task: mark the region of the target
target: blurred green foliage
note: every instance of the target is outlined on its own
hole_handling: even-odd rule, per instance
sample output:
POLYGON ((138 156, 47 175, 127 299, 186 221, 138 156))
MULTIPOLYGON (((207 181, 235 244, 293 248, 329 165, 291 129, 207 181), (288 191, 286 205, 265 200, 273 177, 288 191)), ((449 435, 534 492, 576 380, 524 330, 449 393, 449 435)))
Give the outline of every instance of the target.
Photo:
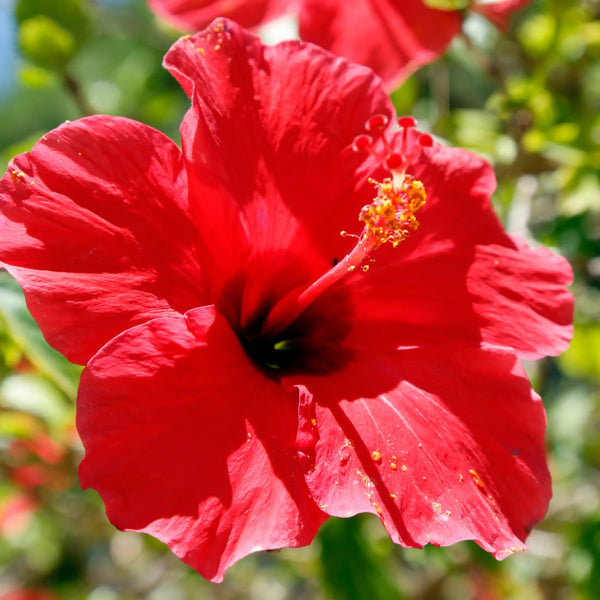
MULTIPOLYGON (((498 176, 497 209, 511 231, 553 247, 571 261, 575 273, 576 323, 572 347, 562 356, 526 366, 537 389, 542 393, 548 412, 548 447, 554 481, 554 498, 547 517, 530 536, 530 551, 499 563, 470 542, 445 549, 404 550, 391 543, 375 517, 328 521, 311 547, 252 555, 234 566, 221 586, 207 583, 150 537, 117 531, 109 525, 96 492, 79 490, 75 469, 83 453, 74 428, 74 406, 79 370, 49 348, 29 315, 19 289, 7 274, 0 275, 0 599, 11 590, 31 590, 13 600, 255 599, 264 600, 508 599, 591 600, 599 597, 600 583, 600 3, 596 0, 536 0, 514 18, 510 29, 503 35, 482 19, 471 15, 465 25, 466 33, 443 58, 415 74, 391 96, 400 114, 417 115, 422 126, 450 142, 488 157, 498 176)), ((161 67, 162 56, 178 34, 155 19, 142 0, 107 3, 79 0, 17 0, 13 9, 21 53, 19 85, 1 99, 0 164, 3 168, 11 156, 27 150, 47 130, 88 113, 119 114, 148 123, 178 140, 177 128, 188 104, 178 85, 161 67)), ((447 8, 451 1, 435 0, 447 8)))
POLYGON ((74 37, 70 32, 62 27, 53 20, 43 15, 37 15, 26 20, 20 25, 19 32, 20 47, 24 55, 39 65, 55 70, 63 70, 76 52, 77 48, 74 37))

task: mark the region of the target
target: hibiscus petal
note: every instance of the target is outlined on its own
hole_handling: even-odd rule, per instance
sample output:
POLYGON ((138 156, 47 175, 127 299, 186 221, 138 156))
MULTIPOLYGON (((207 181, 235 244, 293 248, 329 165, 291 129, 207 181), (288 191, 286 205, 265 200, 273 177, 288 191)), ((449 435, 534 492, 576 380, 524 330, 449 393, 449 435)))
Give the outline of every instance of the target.
POLYGON ((413 174, 423 182, 427 193, 426 205, 418 213, 419 229, 397 248, 384 248, 373 255, 375 262, 368 272, 348 281, 347 286, 355 304, 357 318, 349 345, 365 345, 369 339, 388 339, 398 346, 421 345, 442 345, 459 340, 475 345, 481 341, 513 348, 522 358, 531 359, 558 354, 566 348, 572 334, 573 297, 565 288, 572 280, 572 269, 566 260, 545 250, 535 250, 505 233, 489 199, 495 187, 495 179, 490 165, 481 158, 462 150, 437 145, 424 151, 412 167, 413 174))
POLYGON ((193 101, 182 127, 183 152, 186 159, 195 219, 207 241, 215 267, 210 275, 224 287, 242 273, 245 280, 243 314, 255 314, 267 288, 277 298, 291 288, 315 279, 348 251, 348 241, 340 237, 340 230, 357 222, 360 207, 371 199, 371 190, 365 186, 365 157, 351 150, 354 137, 363 131, 366 120, 375 113, 393 114, 393 107, 371 70, 347 62, 311 45, 293 41, 266 48, 258 38, 226 20, 217 20, 205 31, 177 42, 165 56, 165 65, 180 82, 193 101))
POLYGON ((87 452, 79 470, 82 487, 95 487, 104 500, 109 518, 118 528, 147 532, 168 544, 173 552, 211 581, 220 581, 226 569, 243 556, 258 550, 308 544, 325 517, 310 497, 296 457, 297 395, 264 377, 250 364, 225 320, 210 306, 189 311, 184 317, 155 319, 124 332, 100 350, 83 372, 78 401, 77 425, 87 452))
POLYGON ((132 325, 157 316, 185 310, 205 303, 198 262, 197 234, 188 216, 186 181, 179 148, 163 134, 141 123, 117 117, 95 116, 63 125, 45 135, 32 150, 13 159, 0 183, 0 259, 24 289, 30 310, 50 343, 74 362, 83 363, 109 339, 132 325))
POLYGON ((364 356, 339 375, 306 381, 300 411, 299 443, 303 453, 309 487, 324 511, 337 516, 349 516, 363 511, 378 514, 395 543, 418 547, 428 543, 447 545, 470 538, 500 559, 524 547, 522 542, 534 524, 544 517, 551 493, 550 480, 544 457, 545 416, 542 404, 532 390, 520 364, 512 354, 500 348, 469 348, 456 346, 443 351, 416 349, 374 358, 364 356))
POLYGON ((253 27, 276 17, 281 13, 283 8, 288 4, 287 0, 147 0, 152 9, 178 27, 185 30, 199 30, 207 26, 211 21, 220 16, 230 18, 245 27, 253 27))
POLYGON ((532 360, 548 356, 556 356, 567 348, 573 333, 573 296, 566 288, 572 281, 572 269, 567 261, 544 248, 530 249, 524 241, 517 251, 494 245, 478 247, 473 263, 467 274, 467 286, 474 303, 474 312, 481 329, 482 339, 487 342, 514 348, 521 358, 532 360))
POLYGON ((367 65, 373 69, 383 78, 390 89, 397 87, 403 80, 420 66, 432 61, 442 54, 454 36, 461 32, 462 20, 459 11, 442 11, 429 8, 420 0, 308 0, 303 0, 299 17, 301 37, 361 64, 367 65))
POLYGON ((511 14, 516 11, 522 9, 533 0, 500 0, 492 3, 488 2, 475 2, 472 6, 472 10, 483 15, 498 27, 503 30, 507 30, 509 25, 511 14))

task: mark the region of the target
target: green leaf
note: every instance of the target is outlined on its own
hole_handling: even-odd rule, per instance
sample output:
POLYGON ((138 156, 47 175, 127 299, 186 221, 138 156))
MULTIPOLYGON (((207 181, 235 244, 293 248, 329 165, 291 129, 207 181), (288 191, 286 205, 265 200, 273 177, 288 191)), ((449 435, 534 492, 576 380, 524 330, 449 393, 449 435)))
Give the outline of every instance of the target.
POLYGON ((33 437, 39 432, 40 428, 39 420, 35 418, 32 414, 28 413, 13 411, 2 411, 0 421, 0 443, 3 438, 29 438, 33 437))
POLYGON ((321 529, 318 537, 321 547, 320 558, 322 569, 323 582, 333 600, 387 600, 392 598, 400 600, 403 596, 400 590, 395 586, 386 570, 386 559, 374 545, 368 541, 365 529, 366 519, 360 516, 350 519, 331 518, 321 529))
POLYGON ((19 44, 24 55, 40 66, 57 71, 63 71, 68 63, 76 53, 77 47, 75 40, 69 31, 50 18, 43 15, 37 15, 22 22, 19 31, 19 44))
POLYGON ((518 39, 529 55, 542 57, 550 51, 555 40, 557 24, 553 15, 543 14, 538 14, 525 21, 518 30, 518 39))
POLYGON ((0 395, 3 405, 9 408, 33 414, 48 422, 53 427, 60 428, 72 421, 72 408, 66 405, 64 397, 60 390, 49 381, 38 374, 32 373, 18 373, 5 378, 0 385, 0 395))
POLYGON ((37 369, 52 380, 69 398, 74 399, 76 395, 79 376, 81 368, 72 364, 48 345, 36 323, 28 312, 22 292, 15 280, 6 273, 0 273, 0 319, 4 324, 14 342, 21 348, 24 354, 37 369))
POLYGON ((78 47, 87 39, 90 27, 90 20, 83 0, 18 0, 15 9, 15 14, 18 22, 21 26, 27 20, 40 16, 45 16, 71 34, 76 42, 78 47))
POLYGON ((560 365, 567 373, 573 376, 580 376, 589 377, 594 379, 600 377, 600 323, 576 324, 573 338, 569 348, 558 359, 560 365))
POLYGON ((49 87, 56 83, 56 76, 54 72, 45 68, 30 65, 28 66, 24 66, 19 72, 19 77, 24 86, 37 89, 49 87))
POLYGON ((401 86, 396 89, 391 95, 391 99, 398 115, 412 114, 415 103, 418 99, 419 95, 419 90, 418 85, 415 79, 411 77, 404 81, 401 86))

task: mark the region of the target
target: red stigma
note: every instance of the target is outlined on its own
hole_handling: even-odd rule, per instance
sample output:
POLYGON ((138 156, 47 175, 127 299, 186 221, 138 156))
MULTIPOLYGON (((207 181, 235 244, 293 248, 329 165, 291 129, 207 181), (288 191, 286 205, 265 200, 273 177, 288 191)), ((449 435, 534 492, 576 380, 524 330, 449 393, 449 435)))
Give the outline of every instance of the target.
POLYGON ((352 148, 356 153, 363 150, 367 150, 371 147, 372 139, 368 135, 364 134, 359 134, 361 135, 356 136, 353 141, 352 148))
POLYGON ((400 169, 403 164, 403 157, 399 154, 395 153, 390 155, 386 159, 386 165, 390 171, 391 170, 400 169))
POLYGON ((431 135, 417 131, 417 135, 412 135, 409 140, 409 130, 417 127, 417 120, 410 116, 403 116, 397 119, 397 123, 401 130, 401 146, 399 150, 394 149, 391 136, 385 134, 385 130, 389 123, 389 119, 386 115, 378 113, 369 118, 365 124, 365 129, 371 135, 361 134, 356 136, 352 144, 352 149, 357 152, 366 151, 377 159, 380 164, 390 171, 396 180, 400 181, 406 172, 409 165, 424 148, 433 146, 434 141, 431 135), (375 146, 380 142, 384 145, 382 150, 376 150, 375 146))
POLYGON ((399 118, 398 118, 397 122, 400 127, 404 129, 411 128, 415 128, 417 125, 417 120, 415 119, 411 116, 404 116, 399 118))
POLYGON ((365 130, 377 133, 381 133, 389 123, 389 119, 386 115, 382 114, 376 114, 368 119, 365 125, 365 130))
POLYGON ((423 147, 429 147, 433 146, 434 141, 432 136, 428 134, 421 134, 418 140, 419 145, 423 147))

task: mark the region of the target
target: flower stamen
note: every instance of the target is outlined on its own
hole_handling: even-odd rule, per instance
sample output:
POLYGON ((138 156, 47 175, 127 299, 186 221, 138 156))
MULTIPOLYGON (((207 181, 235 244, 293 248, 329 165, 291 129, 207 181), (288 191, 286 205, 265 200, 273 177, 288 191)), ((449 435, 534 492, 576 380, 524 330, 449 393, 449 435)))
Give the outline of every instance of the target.
POLYGON ((426 202, 426 193, 422 182, 407 173, 407 169, 423 148, 433 146, 433 138, 427 134, 409 135, 409 130, 415 128, 417 123, 413 117, 401 117, 397 121, 402 130, 400 150, 395 152, 393 142, 385 135, 389 120, 384 114, 376 114, 366 121, 365 128, 369 134, 361 134, 355 137, 351 147, 357 152, 367 151, 392 175, 380 182, 369 177, 369 181, 377 188, 376 196, 370 204, 363 206, 359 214, 359 220, 365 225, 362 233, 357 236, 341 231, 343 237, 356 237, 358 241, 355 246, 346 256, 299 294, 293 292, 286 296, 272 309, 263 326, 263 331, 283 330, 317 298, 332 285, 344 277, 356 271, 367 272, 372 261, 371 254, 383 245, 388 243, 395 248, 420 226, 416 214, 426 202), (374 146, 380 142, 383 147, 383 153, 374 146))
POLYGON ((397 189, 392 179, 387 179, 381 182, 370 179, 369 181, 377 187, 377 195, 371 204, 364 206, 359 215, 359 219, 366 225, 363 234, 363 243, 368 242, 372 250, 375 250, 385 243, 391 243, 394 248, 407 238, 411 230, 417 230, 419 223, 414 214, 425 204, 426 194, 423 184, 410 175, 403 175, 401 187, 397 189))
POLYGON ((390 243, 396 248, 410 233, 419 227, 415 214, 425 203, 426 193, 422 183, 406 173, 410 164, 424 148, 433 145, 433 138, 427 134, 421 134, 411 143, 408 131, 417 127, 417 121, 411 116, 400 117, 397 122, 402 131, 400 150, 394 152, 393 145, 385 134, 385 129, 389 121, 386 116, 377 114, 370 118, 365 125, 365 130, 376 133, 376 140, 372 140, 368 135, 361 134, 354 139, 353 148, 356 152, 366 151, 376 158, 390 173, 391 177, 380 182, 373 179, 368 180, 377 187, 377 194, 372 203, 363 207, 358 218, 366 225, 358 243, 369 247, 369 253, 375 250, 385 243, 390 243), (385 156, 375 149, 373 141, 380 141, 384 144, 385 156))

